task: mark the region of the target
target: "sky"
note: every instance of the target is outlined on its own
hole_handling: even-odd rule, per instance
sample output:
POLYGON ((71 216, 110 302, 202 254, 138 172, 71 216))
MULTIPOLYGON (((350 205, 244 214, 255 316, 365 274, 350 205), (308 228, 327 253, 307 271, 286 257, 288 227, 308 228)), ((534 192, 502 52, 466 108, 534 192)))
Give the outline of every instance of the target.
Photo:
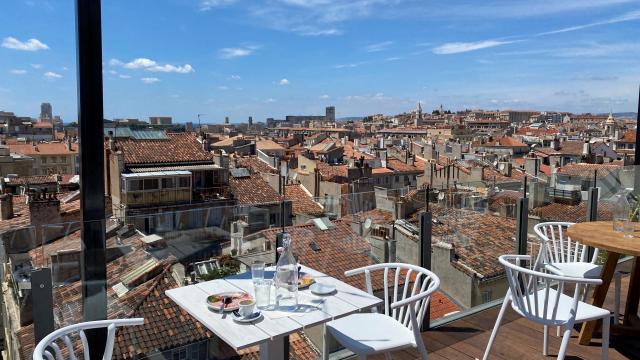
MULTIPOLYGON (((636 111, 640 72, 640 0, 210 0, 102 0, 104 105, 106 118, 145 118, 162 115, 173 116, 176 122, 196 121, 199 113, 203 123, 219 123, 228 115, 232 122, 245 122, 249 115, 256 121, 288 115, 323 114, 325 106, 335 105, 337 117, 360 116, 379 113, 392 114, 413 110, 419 100, 425 110, 444 108, 526 109, 581 112, 636 111)), ((0 3, 0 111, 12 111, 21 116, 39 116, 40 102, 51 102, 55 113, 68 122, 75 121, 77 114, 74 0, 13 0, 0 3)))

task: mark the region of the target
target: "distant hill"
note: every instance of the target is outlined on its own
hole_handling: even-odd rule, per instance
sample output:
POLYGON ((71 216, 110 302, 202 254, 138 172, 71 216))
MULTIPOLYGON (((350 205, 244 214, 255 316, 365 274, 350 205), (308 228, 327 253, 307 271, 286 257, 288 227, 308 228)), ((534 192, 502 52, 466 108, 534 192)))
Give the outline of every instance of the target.
MULTIPOLYGON (((636 119, 637 117, 637 113, 635 112, 619 112, 617 113, 613 113, 613 116, 616 118, 621 118, 619 119, 625 118, 636 119)), ((596 115, 604 116, 608 116, 608 113, 601 113, 596 115)))
POLYGON ((363 117, 355 117, 351 116, 353 117, 345 117, 337 118, 336 121, 339 122, 357 121, 359 121, 363 119, 363 117))
POLYGON ((616 118, 627 118, 636 119, 637 117, 637 113, 635 112, 622 112, 620 113, 615 113, 612 115, 616 118))

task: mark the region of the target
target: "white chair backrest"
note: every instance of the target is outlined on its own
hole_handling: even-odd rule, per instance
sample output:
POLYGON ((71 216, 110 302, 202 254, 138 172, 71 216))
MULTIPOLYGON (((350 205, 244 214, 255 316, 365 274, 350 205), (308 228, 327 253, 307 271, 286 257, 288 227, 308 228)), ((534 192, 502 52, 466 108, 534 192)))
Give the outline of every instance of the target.
POLYGON ((85 332, 86 330, 103 328, 107 328, 107 335, 105 341, 105 350, 103 356, 103 360, 110 360, 112 356, 115 339, 115 334, 117 327, 137 325, 141 325, 145 322, 143 318, 134 318, 130 319, 123 319, 92 321, 75 324, 61 328, 48 335, 39 342, 35 348, 33 354, 33 360, 77 360, 79 355, 76 349, 81 347, 81 353, 84 360, 89 360, 89 346, 85 332))
POLYGON ((569 322, 558 318, 558 309, 560 302, 560 298, 564 291, 571 289, 570 285, 574 285, 574 292, 570 318, 575 317, 579 300, 582 296, 582 291, 589 285, 597 285, 603 282, 599 279, 590 279, 574 278, 544 273, 526 268, 523 263, 531 262, 531 255, 501 255, 498 260, 504 266, 514 309, 530 320, 549 325, 561 325, 569 322))
POLYGON ((547 222, 534 225, 534 230, 541 242, 540 254, 543 256, 542 261, 557 263, 576 262, 595 262, 598 255, 598 249, 594 249, 594 253, 592 259, 588 259, 588 247, 576 241, 572 241, 566 232, 567 228, 575 224, 568 222, 547 222))
POLYGON ((382 271, 384 294, 384 314, 392 317, 405 326, 412 329, 411 311, 410 306, 415 314, 417 323, 421 324, 424 318, 431 295, 436 291, 440 284, 440 280, 433 272, 418 266, 402 263, 381 263, 347 271, 344 275, 349 276, 361 273, 365 273, 366 284, 368 292, 373 295, 373 287, 371 273, 375 271, 382 271), (389 284, 391 279, 394 284, 389 284))

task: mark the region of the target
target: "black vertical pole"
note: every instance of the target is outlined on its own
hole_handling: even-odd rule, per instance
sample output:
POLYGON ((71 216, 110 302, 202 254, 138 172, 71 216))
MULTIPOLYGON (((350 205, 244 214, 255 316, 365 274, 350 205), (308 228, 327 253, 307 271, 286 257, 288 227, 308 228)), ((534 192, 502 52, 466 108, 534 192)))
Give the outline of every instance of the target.
POLYGON ((518 200, 516 208, 516 240, 517 242, 516 246, 517 254, 522 255, 527 255, 528 219, 528 208, 527 185, 527 178, 526 173, 523 182, 523 197, 518 200))
POLYGON ((640 130, 640 89, 639 87, 638 105, 636 127, 635 147, 634 166, 634 194, 640 194, 640 137, 638 133, 640 130))
POLYGON ((53 310, 52 282, 51 269, 46 267, 31 271, 31 275, 33 310, 33 319, 35 343, 39 342, 46 336, 55 330, 53 310))
MULTIPOLYGON (((106 319, 107 315, 105 242, 104 158, 102 60, 101 23, 101 0, 76 0, 77 71, 78 85, 78 116, 80 140, 80 175, 81 195, 80 202, 82 217, 81 237, 82 241, 81 271, 84 321, 106 319)), ((106 331, 92 331, 87 333, 90 351, 90 358, 102 358, 106 331)))
MULTIPOLYGON (((431 211, 427 210, 420 215, 419 227, 420 235, 420 257, 421 267, 431 271, 432 265, 432 215, 431 211)), ((427 306, 421 327, 421 331, 427 331, 430 327, 430 306, 427 306)))

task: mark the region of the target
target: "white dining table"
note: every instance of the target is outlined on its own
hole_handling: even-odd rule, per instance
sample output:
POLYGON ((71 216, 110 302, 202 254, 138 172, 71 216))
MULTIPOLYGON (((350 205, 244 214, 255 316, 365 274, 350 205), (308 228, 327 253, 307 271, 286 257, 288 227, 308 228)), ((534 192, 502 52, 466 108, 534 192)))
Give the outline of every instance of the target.
MULTIPOLYGON (((269 316, 267 309, 264 316, 253 322, 247 323, 239 323, 233 320, 233 316, 226 316, 208 308, 206 298, 213 294, 231 291, 244 291, 254 296, 253 284, 250 273, 244 273, 220 279, 195 284, 165 291, 167 296, 236 351, 259 345, 261 359, 285 359, 288 354, 284 354, 284 336, 315 326, 379 305, 382 300, 364 291, 308 267, 302 266, 302 272, 312 275, 317 282, 336 285, 336 290, 333 294, 321 296, 312 294, 309 289, 299 290, 299 304, 306 309, 302 314, 298 312, 289 316, 269 316)), ((266 268, 267 272, 273 272, 276 268, 266 268)))

